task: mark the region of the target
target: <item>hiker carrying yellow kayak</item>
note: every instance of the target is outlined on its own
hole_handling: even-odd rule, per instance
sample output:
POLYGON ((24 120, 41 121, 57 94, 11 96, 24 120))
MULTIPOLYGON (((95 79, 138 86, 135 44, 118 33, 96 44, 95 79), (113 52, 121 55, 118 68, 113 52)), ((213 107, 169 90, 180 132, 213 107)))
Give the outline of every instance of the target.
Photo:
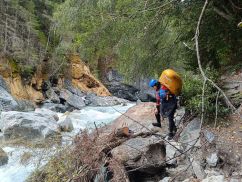
POLYGON ((161 116, 164 117, 168 117, 169 123, 169 130, 168 139, 172 139, 175 134, 177 130, 177 129, 174 122, 174 114, 177 108, 177 100, 176 95, 180 94, 182 82, 178 74, 174 71, 170 69, 169 69, 162 72, 161 76, 159 81, 154 79, 151 80, 149 84, 150 87, 153 87, 156 93, 156 106, 157 110, 155 114, 157 122, 158 123, 152 123, 154 126, 161 127, 161 116))

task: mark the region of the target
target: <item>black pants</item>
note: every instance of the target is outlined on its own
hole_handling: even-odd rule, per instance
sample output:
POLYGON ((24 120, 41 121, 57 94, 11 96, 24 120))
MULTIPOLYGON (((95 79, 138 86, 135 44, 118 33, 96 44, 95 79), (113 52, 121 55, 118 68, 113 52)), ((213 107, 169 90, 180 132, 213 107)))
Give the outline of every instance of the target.
POLYGON ((157 122, 157 123, 161 123, 160 109, 160 106, 158 105, 156 106, 157 110, 157 113, 155 115, 157 122))
POLYGON ((175 109, 168 115, 169 125, 169 133, 173 133, 173 131, 176 131, 176 126, 174 120, 174 116, 176 109, 175 109))

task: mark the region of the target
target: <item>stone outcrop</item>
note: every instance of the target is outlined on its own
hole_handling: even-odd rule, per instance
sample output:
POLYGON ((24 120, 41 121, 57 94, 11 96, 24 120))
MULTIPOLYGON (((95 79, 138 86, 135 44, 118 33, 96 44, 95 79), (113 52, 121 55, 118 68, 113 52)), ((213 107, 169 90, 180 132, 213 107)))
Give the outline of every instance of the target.
POLYGON ((110 95, 110 94, 106 87, 92 75, 89 68, 83 63, 78 55, 72 55, 69 57, 70 65, 71 63, 71 68, 72 84, 77 88, 78 88, 83 91, 87 92, 91 92, 95 93, 100 96, 106 96, 110 95))

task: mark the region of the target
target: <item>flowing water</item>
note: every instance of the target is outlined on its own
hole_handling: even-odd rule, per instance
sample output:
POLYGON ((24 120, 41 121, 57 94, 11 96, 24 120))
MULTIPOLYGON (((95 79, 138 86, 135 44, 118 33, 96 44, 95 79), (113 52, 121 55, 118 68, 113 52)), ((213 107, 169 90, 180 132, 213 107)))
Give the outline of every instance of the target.
MULTIPOLYGON (((54 155, 55 148, 54 147, 48 150, 44 149, 32 149, 24 147, 14 147, 6 146, 2 148, 8 154, 9 158, 8 164, 4 165, 0 167, 0 182, 21 182, 25 181, 30 174, 38 167, 42 166, 47 163, 49 158, 54 155), (21 162, 21 157, 24 155, 29 155, 31 158, 30 162, 25 163, 21 162)), ((63 133, 63 145, 70 144, 70 138, 74 136, 82 129, 88 128, 89 129, 95 129, 95 124, 98 126, 107 124, 113 121, 123 113, 129 108, 135 104, 129 104, 126 106, 120 106, 120 105, 112 107, 87 107, 81 110, 77 110, 70 113, 69 116, 70 117, 74 127, 74 131, 67 133, 68 132, 63 133)), ((60 113, 58 113, 60 120, 64 120, 66 116, 60 113)))

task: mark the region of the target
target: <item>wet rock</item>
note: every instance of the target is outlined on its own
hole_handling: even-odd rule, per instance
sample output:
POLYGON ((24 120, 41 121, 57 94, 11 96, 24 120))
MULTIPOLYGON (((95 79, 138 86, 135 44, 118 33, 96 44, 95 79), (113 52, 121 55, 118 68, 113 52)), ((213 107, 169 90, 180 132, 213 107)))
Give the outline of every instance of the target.
POLYGON ((214 167, 216 167, 217 164, 219 159, 217 155, 217 153, 213 153, 211 154, 208 156, 207 156, 206 160, 209 166, 214 167))
POLYGON ((41 108, 45 108, 55 112, 65 113, 67 111, 73 111, 74 109, 73 107, 68 104, 63 105, 63 104, 46 103, 45 103, 43 104, 42 104, 41 108))
POLYGON ((35 111, 35 113, 39 113, 40 114, 44 117, 49 117, 47 118, 53 119, 54 118, 57 122, 59 119, 59 118, 57 114, 57 113, 54 112, 48 109, 42 108, 36 108, 35 111))
POLYGON ((203 182, 224 182, 225 180, 224 181, 224 176, 222 175, 218 175, 220 176, 211 176, 206 178, 201 181, 203 182))
POLYGON ((8 163, 8 156, 6 152, 1 148, 0 149, 0 166, 4 165, 8 163))
POLYGON ((194 146, 200 146, 200 140, 199 138, 201 129, 200 128, 201 122, 199 118, 194 118, 185 128, 180 135, 179 142, 183 143, 182 146, 186 149, 184 150, 188 150, 194 146))
POLYGON ((62 132, 71 132, 74 128, 71 120, 70 117, 67 116, 65 119, 65 120, 58 122, 59 127, 62 132))
POLYGON ((112 150, 111 153, 114 159, 119 161, 125 165, 127 169, 136 169, 141 172, 150 174, 154 174, 158 172, 163 168, 165 167, 165 146, 164 144, 161 140, 156 137, 152 136, 145 138, 139 137, 131 139, 130 139, 112 150))
POLYGON ((59 133, 58 131, 58 127, 57 123, 54 118, 46 117, 45 118, 42 114, 31 112, 33 113, 20 112, 14 111, 10 111, 8 112, 2 112, 1 115, 0 127, 3 133, 4 137, 5 140, 12 139, 25 139, 29 140, 36 139, 45 139, 54 136, 59 133))
POLYGON ((76 108, 77 109, 81 109, 86 106, 85 101, 84 103, 84 98, 80 97, 77 95, 72 94, 71 92, 65 89, 62 89, 60 93, 60 98, 65 100, 68 104, 76 108))
POLYGON ((46 95, 48 99, 49 99, 54 103, 60 103, 60 101, 59 97, 51 87, 50 89, 46 91, 46 95))

